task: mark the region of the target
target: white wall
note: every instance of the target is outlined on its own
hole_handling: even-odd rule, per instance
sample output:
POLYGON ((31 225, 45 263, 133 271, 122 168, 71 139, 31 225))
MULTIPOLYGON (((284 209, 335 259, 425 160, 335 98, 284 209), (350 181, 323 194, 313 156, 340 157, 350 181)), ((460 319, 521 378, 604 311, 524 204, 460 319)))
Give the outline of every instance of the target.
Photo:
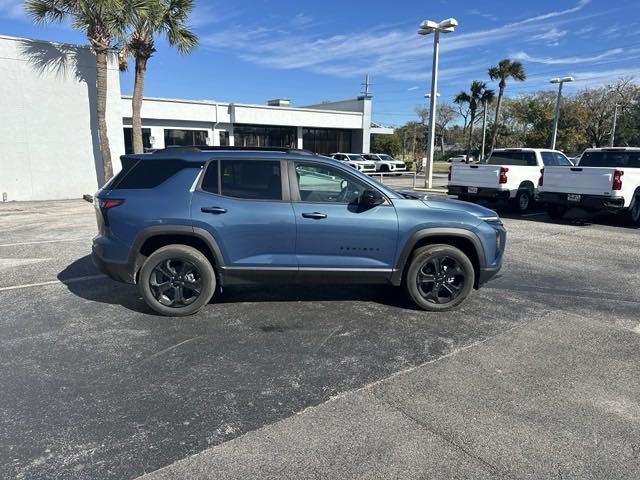
MULTIPOLYGON (((78 198, 85 193, 93 193, 98 187, 98 179, 102 171, 95 115, 95 57, 88 48, 0 36, 0 132, 0 197, 5 191, 9 201, 78 198)), ((108 78, 109 83, 107 117, 114 167, 116 171, 120 169, 119 157, 124 151, 118 66, 114 61, 110 66, 108 78)))

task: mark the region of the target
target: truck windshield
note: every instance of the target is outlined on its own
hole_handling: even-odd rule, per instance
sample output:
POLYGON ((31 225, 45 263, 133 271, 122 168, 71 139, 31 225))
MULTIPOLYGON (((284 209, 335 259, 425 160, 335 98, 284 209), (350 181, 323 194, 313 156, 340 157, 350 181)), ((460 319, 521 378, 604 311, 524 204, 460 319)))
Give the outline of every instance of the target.
POLYGON ((640 152, 636 151, 632 152, 620 151, 595 151, 591 152, 587 151, 582 156, 578 164, 579 166, 588 167, 617 167, 640 168, 640 152))
POLYGON ((487 162, 488 165, 501 165, 524 166, 535 166, 537 165, 535 153, 530 151, 500 151, 496 152, 493 152, 487 162))

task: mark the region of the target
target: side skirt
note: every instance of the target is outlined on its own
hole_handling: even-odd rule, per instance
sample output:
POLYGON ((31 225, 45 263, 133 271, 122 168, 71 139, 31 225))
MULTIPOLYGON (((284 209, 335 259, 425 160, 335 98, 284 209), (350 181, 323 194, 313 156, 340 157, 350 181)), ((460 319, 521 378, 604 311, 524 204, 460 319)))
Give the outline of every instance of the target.
POLYGON ((278 284, 291 284, 295 283, 308 284, 390 284, 393 269, 380 269, 366 268, 362 269, 344 268, 284 267, 252 267, 219 266, 220 281, 223 286, 238 285, 263 284, 267 283, 278 284))

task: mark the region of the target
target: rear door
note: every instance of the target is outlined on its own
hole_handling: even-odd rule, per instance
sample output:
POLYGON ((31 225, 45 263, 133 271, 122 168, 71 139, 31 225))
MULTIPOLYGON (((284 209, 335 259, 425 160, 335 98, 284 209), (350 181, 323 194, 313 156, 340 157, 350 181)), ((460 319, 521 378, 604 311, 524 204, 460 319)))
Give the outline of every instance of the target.
POLYGON ((398 222, 395 208, 387 198, 384 204, 367 209, 359 208, 357 201, 364 190, 374 188, 361 179, 340 168, 310 161, 291 161, 290 166, 291 194, 297 227, 296 253, 301 275, 305 272, 352 272, 390 274, 393 267, 398 235, 398 222))
POLYGON ((209 163, 198 187, 193 194, 191 214, 195 226, 206 230, 215 238, 223 254, 226 268, 244 268, 253 267, 272 268, 290 267, 294 272, 297 268, 295 253, 296 228, 293 210, 289 198, 289 188, 285 160, 218 159, 209 163))

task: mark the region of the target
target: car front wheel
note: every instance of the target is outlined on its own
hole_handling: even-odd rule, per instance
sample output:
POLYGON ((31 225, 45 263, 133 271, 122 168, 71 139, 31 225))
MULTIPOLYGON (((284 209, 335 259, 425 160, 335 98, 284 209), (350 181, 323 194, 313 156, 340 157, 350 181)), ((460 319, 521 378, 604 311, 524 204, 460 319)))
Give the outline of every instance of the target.
POLYGON ((170 245, 158 249, 147 258, 140 271, 138 282, 140 292, 145 302, 155 311, 165 316, 187 316, 195 313, 208 303, 216 289, 216 277, 212 266, 206 256, 196 249, 185 245, 170 245))
POLYGON ((418 248, 413 255, 405 279, 405 288, 410 298, 418 307, 428 311, 445 311, 453 309, 463 303, 472 290, 475 280, 475 273, 471 260, 460 250, 452 246, 443 244, 437 244, 418 248))

